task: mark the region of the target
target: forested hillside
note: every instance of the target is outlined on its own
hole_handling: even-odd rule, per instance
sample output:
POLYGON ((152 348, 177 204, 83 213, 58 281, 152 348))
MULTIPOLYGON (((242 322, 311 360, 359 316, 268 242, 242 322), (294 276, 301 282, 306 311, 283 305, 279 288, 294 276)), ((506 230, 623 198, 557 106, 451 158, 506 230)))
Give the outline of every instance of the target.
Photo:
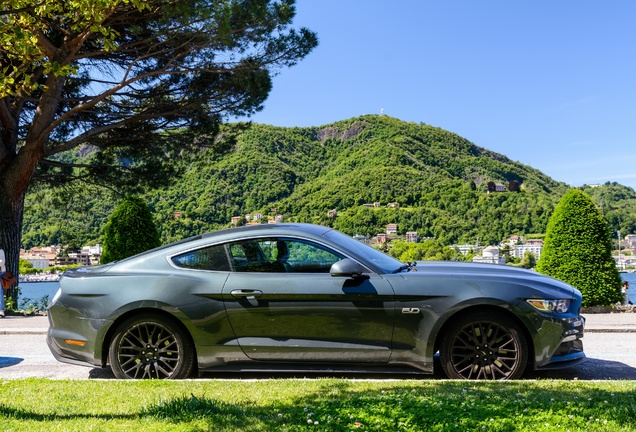
MULTIPOLYGON (((234 148, 221 153, 211 149, 168 162, 178 164, 181 172, 170 187, 147 191, 143 197, 153 210, 163 243, 228 225, 233 216, 261 213, 265 218, 280 214, 284 221, 312 222, 333 226, 348 234, 374 235, 385 230, 386 223, 397 223, 399 232, 416 231, 423 237, 434 237, 444 244, 478 241, 482 244, 495 243, 512 234, 542 234, 553 209, 567 187, 537 170, 475 145, 453 133, 431 126, 405 122, 386 116, 368 115, 318 127, 304 128, 284 128, 255 124, 240 135, 234 148), (521 185, 517 191, 488 192, 488 184, 508 185, 521 185), (380 207, 370 208, 363 204, 380 203, 380 207), (397 208, 388 208, 387 203, 399 203, 397 208)), ((24 246, 64 243, 78 245, 99 241, 103 225, 120 198, 105 190, 88 188, 74 191, 40 191, 29 195, 23 232, 24 246)), ((614 184, 585 189, 605 210, 612 227, 627 232, 636 228, 636 197, 632 189, 614 184)))

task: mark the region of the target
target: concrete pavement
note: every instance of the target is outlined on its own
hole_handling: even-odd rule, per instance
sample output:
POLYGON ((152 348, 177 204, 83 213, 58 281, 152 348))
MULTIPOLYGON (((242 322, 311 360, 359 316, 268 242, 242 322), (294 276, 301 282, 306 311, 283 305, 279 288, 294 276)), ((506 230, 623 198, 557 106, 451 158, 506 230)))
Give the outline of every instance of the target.
POLYGON ((14 316, 8 315, 4 318, 0 318, 0 335, 15 334, 46 334, 49 326, 48 317, 39 315, 35 316, 14 316))
MULTIPOLYGON (((636 313, 624 312, 626 313, 588 313, 583 315, 586 319, 585 331, 588 333, 636 333, 636 313)), ((0 318, 0 335, 17 334, 46 334, 49 325, 47 316, 8 316, 4 319, 0 318)))

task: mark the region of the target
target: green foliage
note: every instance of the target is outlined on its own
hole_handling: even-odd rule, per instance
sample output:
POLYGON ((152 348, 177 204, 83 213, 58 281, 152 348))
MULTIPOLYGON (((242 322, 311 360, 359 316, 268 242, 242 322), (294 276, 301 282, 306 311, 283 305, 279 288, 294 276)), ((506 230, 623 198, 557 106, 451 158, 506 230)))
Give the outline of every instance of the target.
POLYGON ((69 249, 78 249, 90 243, 101 242, 101 231, 120 198, 108 189, 78 185, 74 187, 69 187, 50 189, 35 189, 26 196, 21 247, 28 249, 37 246, 60 245, 68 246, 69 249))
POLYGON ((531 252, 526 252, 520 262, 519 266, 523 268, 530 269, 534 268, 536 265, 536 259, 535 255, 531 252))
POLYGON ((594 202, 601 211, 610 228, 613 243, 615 242, 615 248, 618 248, 617 239, 615 234, 619 231, 624 235, 632 233, 636 233, 636 192, 634 189, 615 183, 608 182, 602 185, 593 186, 583 186, 579 188, 584 192, 591 197, 594 202))
POLYGON ((82 264, 69 264, 71 265, 57 266, 46 267, 45 271, 52 273, 62 274, 63 273, 67 270, 80 267, 84 265, 82 264))
MULTIPOLYGON (((166 160, 179 174, 170 186, 148 190, 143 197, 152 209, 163 243, 227 226, 232 216, 261 213, 267 218, 279 213, 285 221, 310 222, 332 226, 351 235, 373 236, 384 231, 388 223, 397 223, 400 236, 409 231, 417 231, 420 237, 433 237, 443 244, 466 243, 494 244, 512 234, 543 233, 553 209, 566 187, 535 170, 477 146, 454 134, 435 127, 403 122, 390 117, 368 115, 318 127, 302 128, 282 128, 265 125, 254 125, 235 136, 234 141, 214 146, 194 155, 182 154, 166 160), (512 180, 523 180, 524 191, 487 194, 486 183, 491 180, 505 184, 512 180), (380 202, 380 208, 367 208, 363 204, 380 202), (335 219, 326 216, 331 209, 338 210, 335 219), (387 208, 388 202, 399 202, 399 208, 387 208)), ((113 198, 104 193, 98 198, 94 190, 76 191, 58 198, 50 197, 48 191, 41 191, 38 196, 29 195, 24 227, 25 239, 29 244, 41 244, 62 238, 97 239, 113 204, 113 198)), ((189 136, 173 133, 172 140, 186 140, 189 136)), ((223 128, 222 135, 232 132, 223 128)))
POLYGON ((394 242, 388 252, 390 255, 403 262, 408 262, 422 260, 461 260, 464 258, 461 253, 448 246, 443 246, 438 240, 430 239, 419 243, 400 241, 394 242))
POLYGON ((608 305, 621 301, 620 278, 615 262, 611 255, 611 244, 607 224, 589 196, 579 190, 571 189, 563 196, 550 219, 540 260, 537 265, 537 271, 562 280, 578 288, 583 293, 583 306, 608 305))
MULTIPOLYGON (((175 160, 232 139, 232 133, 219 138, 219 129, 226 118, 248 116, 260 110, 272 87, 272 77, 283 69, 294 65, 308 55, 318 43, 316 34, 307 29, 293 27, 295 12, 294 0, 199 0, 187 1, 153 0, 3 0, 0 4, 0 195, 0 245, 5 251, 11 271, 17 272, 26 194, 49 185, 90 184, 126 193, 139 192, 149 185, 165 184, 175 178, 175 160)), ((52 239, 57 243, 76 245, 88 231, 93 242, 99 229, 92 224, 96 219, 80 217, 68 217, 44 223, 41 229, 28 229, 27 244, 41 244, 52 239)))
POLYGON ((8 61, 0 76, 0 97, 23 93, 27 94, 37 90, 39 86, 32 78, 38 73, 66 76, 75 72, 76 68, 68 64, 61 64, 51 56, 50 47, 41 41, 44 35, 50 35, 52 22, 57 21, 64 22, 72 32, 80 33, 89 30, 98 41, 97 45, 109 52, 115 48, 115 40, 118 32, 104 23, 118 4, 129 4, 140 11, 149 6, 142 0, 102 0, 98 2, 90 0, 47 0, 44 4, 21 0, 4 0, 0 10, 0 49, 8 61))
POLYGON ((33 264, 29 261, 21 258, 19 260, 19 273, 22 275, 30 274, 34 274, 38 273, 42 271, 42 269, 34 268, 33 264))
MULTIPOLYGON (((232 216, 261 213, 267 218, 279 212, 284 220, 326 224, 351 235, 373 236, 384 231, 389 223, 398 223, 398 235, 415 230, 422 238, 433 237, 442 244, 465 243, 495 244, 513 234, 542 238, 554 208, 567 188, 535 170, 472 144, 457 135, 434 127, 403 122, 386 116, 364 116, 319 127, 303 128, 282 128, 265 125, 254 125, 236 135, 234 140, 223 142, 197 154, 172 156, 164 161, 180 173, 170 186, 147 190, 143 197, 151 209, 163 243, 228 226, 232 216), (491 180, 505 184, 510 180, 523 179, 524 189, 518 192, 486 193, 486 183, 491 180), (388 202, 399 202, 399 208, 387 208, 388 202), (326 217, 331 209, 338 210, 335 218, 326 217), (362 205, 380 202, 377 208, 362 205)), ((93 188, 37 190, 27 196, 23 232, 23 247, 70 243, 79 246, 100 240, 102 227, 115 206, 116 196, 103 189, 93 188)), ((586 188, 612 228, 619 227, 624 234, 636 231, 636 193, 630 188, 614 184, 586 188)), ((174 132, 172 139, 180 140, 188 137, 174 132)), ((228 128, 221 131, 223 135, 237 133, 228 128)), ((78 155, 71 158, 79 163, 78 155)))
POLYGON ((130 196, 125 198, 112 214, 104 230, 104 238, 102 258, 103 263, 120 260, 159 246, 160 244, 159 235, 150 211, 142 199, 130 196))

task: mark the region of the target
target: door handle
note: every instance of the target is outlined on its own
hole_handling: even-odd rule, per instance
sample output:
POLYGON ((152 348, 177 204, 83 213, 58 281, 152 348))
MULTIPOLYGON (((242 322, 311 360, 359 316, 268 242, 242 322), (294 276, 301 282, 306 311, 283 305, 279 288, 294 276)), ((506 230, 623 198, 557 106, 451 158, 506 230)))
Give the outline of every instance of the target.
POLYGON ((257 297, 263 294, 262 291, 258 290, 233 290, 229 293, 234 297, 257 297))

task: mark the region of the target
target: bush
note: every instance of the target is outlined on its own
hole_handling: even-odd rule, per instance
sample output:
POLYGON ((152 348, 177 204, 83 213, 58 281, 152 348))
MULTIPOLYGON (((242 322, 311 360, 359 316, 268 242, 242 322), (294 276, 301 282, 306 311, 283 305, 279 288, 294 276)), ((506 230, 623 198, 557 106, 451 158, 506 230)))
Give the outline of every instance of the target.
POLYGON ((139 198, 128 196, 122 202, 114 211, 105 227, 102 255, 101 262, 106 263, 123 259, 159 246, 160 242, 158 231, 151 214, 145 202, 139 198))
POLYGON ((561 199, 549 221, 542 254, 536 268, 538 272, 557 278, 578 288, 583 293, 583 306, 606 306, 622 300, 620 285, 621 281, 612 253, 609 229, 603 217, 589 196, 579 190, 571 189, 561 199))

